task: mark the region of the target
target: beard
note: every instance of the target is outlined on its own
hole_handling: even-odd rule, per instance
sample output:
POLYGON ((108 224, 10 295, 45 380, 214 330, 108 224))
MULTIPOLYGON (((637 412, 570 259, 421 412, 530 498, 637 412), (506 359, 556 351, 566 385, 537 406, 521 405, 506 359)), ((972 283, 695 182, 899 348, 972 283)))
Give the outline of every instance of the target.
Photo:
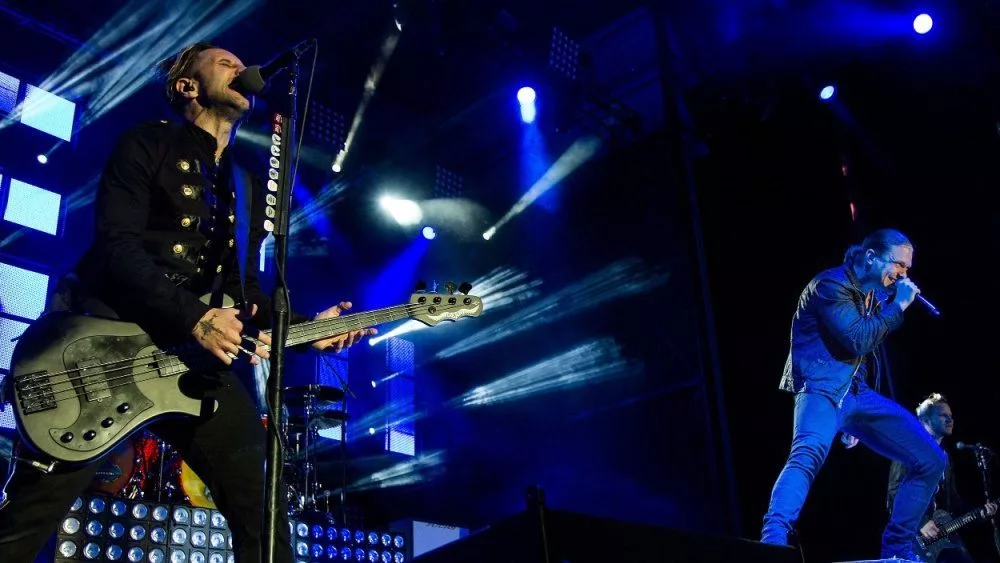
POLYGON ((223 86, 217 91, 208 93, 201 102, 201 105, 217 114, 224 119, 235 122, 240 120, 248 113, 251 106, 251 101, 227 86, 223 86))

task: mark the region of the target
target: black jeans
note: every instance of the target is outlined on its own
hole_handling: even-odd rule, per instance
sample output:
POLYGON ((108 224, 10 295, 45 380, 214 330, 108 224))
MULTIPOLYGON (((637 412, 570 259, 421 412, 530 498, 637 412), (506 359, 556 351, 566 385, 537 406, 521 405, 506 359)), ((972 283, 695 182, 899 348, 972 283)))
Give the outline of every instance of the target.
MULTIPOLYGON (((149 429, 177 448, 182 457, 207 485, 218 508, 228 521, 237 560, 241 563, 261 562, 265 481, 265 432, 251 397, 237 376, 230 371, 204 376, 187 376, 194 384, 184 386, 187 392, 218 404, 215 412, 196 418, 188 417, 169 419, 155 423, 149 429)), ((91 483, 101 463, 95 462, 84 466, 57 468, 55 472, 47 474, 20 464, 12 465, 12 472, 5 488, 7 503, 0 511, 0 561, 31 562, 58 527, 72 503, 91 483)), ((286 495, 280 497, 277 550, 279 562, 292 562, 286 495)))

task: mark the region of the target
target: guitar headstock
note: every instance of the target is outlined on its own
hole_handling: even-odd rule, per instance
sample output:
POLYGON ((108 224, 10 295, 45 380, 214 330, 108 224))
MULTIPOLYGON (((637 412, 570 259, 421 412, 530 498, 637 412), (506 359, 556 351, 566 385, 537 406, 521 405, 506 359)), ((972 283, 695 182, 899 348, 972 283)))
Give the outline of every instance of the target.
POLYGON ((422 289, 427 286, 421 282, 418 286, 418 291, 410 296, 409 318, 433 327, 443 321, 456 321, 462 318, 479 316, 482 312, 483 306, 481 299, 477 296, 467 295, 472 286, 467 282, 463 282, 459 287, 452 282, 445 283, 446 293, 427 292, 422 289), (456 288, 461 292, 456 294, 456 288))

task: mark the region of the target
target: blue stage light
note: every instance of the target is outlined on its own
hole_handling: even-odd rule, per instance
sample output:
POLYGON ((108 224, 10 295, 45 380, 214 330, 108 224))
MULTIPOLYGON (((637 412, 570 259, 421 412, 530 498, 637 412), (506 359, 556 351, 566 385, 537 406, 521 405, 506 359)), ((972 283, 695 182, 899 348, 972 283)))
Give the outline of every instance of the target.
POLYGON ((66 141, 70 141, 72 137, 76 103, 32 85, 28 85, 22 107, 21 118, 22 123, 66 141))
POLYGON ((927 33, 933 28, 933 20, 930 15, 924 13, 917 16, 916 17, 913 22, 913 27, 915 32, 922 35, 927 33))
POLYGON ((7 204, 4 213, 4 219, 11 222, 53 235, 57 234, 58 230, 61 211, 61 198, 60 194, 37 187, 15 179, 11 179, 8 191, 7 204))
POLYGON ((432 240, 435 238, 436 234, 435 230, 431 226, 427 226, 422 229, 422 234, 424 238, 428 240, 432 240))
POLYGON ((519 104, 523 105, 534 104, 536 97, 536 93, 534 89, 528 86, 520 88, 517 94, 517 97, 519 104))
POLYGON ((3 313, 32 320, 37 319, 44 310, 48 296, 49 275, 21 268, 8 264, 0 263, 0 307, 3 313))
POLYGON ((836 92, 836 88, 831 85, 823 87, 820 93, 820 99, 826 101, 830 100, 834 96, 836 92))
POLYGON ((536 98, 536 93, 534 89, 526 86, 518 90, 517 97, 520 107, 521 118, 524 123, 532 123, 535 119, 537 115, 537 109, 535 104, 536 98))

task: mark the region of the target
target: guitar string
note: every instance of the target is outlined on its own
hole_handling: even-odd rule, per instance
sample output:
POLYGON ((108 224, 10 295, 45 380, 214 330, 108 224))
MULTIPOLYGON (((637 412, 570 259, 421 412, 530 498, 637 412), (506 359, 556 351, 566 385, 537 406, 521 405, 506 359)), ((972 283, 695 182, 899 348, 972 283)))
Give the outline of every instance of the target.
MULTIPOLYGON (((147 381, 161 377, 160 372, 170 370, 173 366, 157 367, 147 364, 148 369, 141 371, 131 371, 90 383, 85 383, 74 378, 41 386, 35 386, 35 390, 42 389, 42 391, 33 393, 23 400, 39 399, 52 401, 56 403, 67 400, 71 400, 78 397, 77 391, 87 392, 86 388, 90 386, 95 394, 131 384, 129 381, 123 381, 132 378, 134 382, 147 381), (136 377, 156 372, 157 375, 151 378, 135 379, 136 377), (122 381, 120 384, 102 385, 116 381, 122 381), (55 396, 68 393, 68 396, 56 398, 55 396), (55 389, 60 386, 69 386, 66 388, 55 389)), ((202 352, 193 358, 192 364, 187 364, 174 357, 184 369, 175 374, 171 374, 167 377, 182 375, 187 372, 210 368, 219 363, 218 359, 206 353, 202 352)), ((134 367, 134 363, 128 366, 104 371, 101 375, 117 371, 128 370, 134 367)), ((319 332, 316 334, 325 334, 325 332, 319 332)))
MULTIPOLYGON (((288 337, 303 338, 310 340, 319 340, 323 337, 314 338, 329 333, 329 325, 344 323, 345 332, 351 332, 350 324, 357 324, 360 328, 388 312, 398 309, 410 314, 416 309, 427 306, 419 304, 408 304, 347 316, 311 321, 297 325, 293 335, 291 329, 288 337)), ((159 350, 152 354, 114 361, 85 368, 77 368, 49 374, 38 374, 16 383, 39 381, 36 385, 23 386, 19 389, 22 393, 46 388, 67 383, 63 382, 51 383, 43 380, 56 376, 78 372, 100 366, 118 365, 118 367, 111 368, 84 375, 84 377, 94 377, 132 368, 137 360, 147 360, 155 362, 171 359, 182 360, 173 354, 159 350)), ((207 359, 218 363, 218 359, 201 349, 194 349, 195 359, 198 355, 205 354, 207 359)), ((446 310, 462 308, 457 304, 441 306, 446 310)), ((335 336, 343 332, 337 332, 329 336, 335 336)), ((86 384, 77 384, 76 387, 81 387, 86 384)))
MULTIPOLYGON (((329 331, 329 326, 341 323, 347 325, 362 318, 367 321, 386 313, 392 312, 396 310, 405 310, 408 316, 418 309, 430 306, 426 304, 406 304, 344 316, 305 322, 289 328, 289 337, 301 338, 305 337, 310 338, 329 331)), ((59 372, 37 374, 19 379, 15 378, 17 383, 21 384, 78 371, 82 369, 92 369, 117 364, 127 363, 150 358, 154 358, 159 355, 172 355, 169 351, 159 350, 147 355, 121 360, 116 360, 82 368, 76 368, 59 372)), ((439 306, 443 309, 450 310, 466 306, 457 304, 451 305, 439 306)), ((269 335, 271 331, 260 331, 269 335)), ((335 336, 342 333, 334 333, 329 336, 335 336)), ((105 372, 95 372, 96 376, 105 372)), ((193 348, 200 353, 200 349, 193 348)), ((184 346, 192 346, 190 343, 184 346)))
MULTIPOLYGON (((46 380, 51 377, 89 370, 100 367, 113 366, 117 367, 96 371, 89 376, 98 376, 125 369, 129 369, 135 362, 140 360, 159 361, 173 357, 180 359, 177 354, 159 349, 153 353, 126 359, 116 360, 82 368, 76 368, 60 372, 46 373, 39 373, 15 382, 21 386, 22 392, 46 387, 50 384, 46 380), (27 383, 32 383, 37 381, 38 385, 23 385, 27 383)), ((367 312, 348 316, 334 318, 339 322, 327 322, 335 319, 324 319, 320 321, 309 321, 310 325, 323 325, 307 327, 299 324, 294 331, 290 329, 288 337, 300 338, 314 335, 309 333, 321 334, 329 330, 328 325, 343 324, 349 333, 351 324, 365 324, 365 321, 369 321, 368 316, 377 316, 382 313, 367 312)), ((192 354, 205 353, 204 349, 196 348, 189 344, 184 346, 191 346, 192 354)))
MULTIPOLYGON (((126 373, 92 383, 84 383, 72 378, 66 381, 43 383, 27 389, 22 389, 21 401, 29 401, 33 399, 49 399, 58 402, 72 399, 77 397, 76 391, 82 390, 86 393, 85 388, 98 386, 102 383, 106 383, 143 375, 150 373, 158 373, 174 366, 152 367, 144 371, 126 373), (71 396, 55 399, 55 395, 72 392, 71 396), (56 386, 69 385, 69 388, 55 390, 56 386), (42 391, 31 394, 27 391, 42 391)), ((194 371, 201 367, 211 367, 211 365, 202 366, 201 364, 188 365, 175 356, 164 354, 165 358, 161 359, 151 359, 151 363, 160 362, 164 359, 174 359, 186 369, 174 375, 181 375, 189 371, 194 371)), ((134 367, 135 360, 141 358, 119 361, 118 363, 127 362, 129 365, 111 369, 85 376, 105 375, 117 371, 128 370, 134 367)), ((207 361, 211 364, 218 363, 218 359, 201 351, 200 356, 195 356, 194 361, 199 362, 207 361)), ((318 330, 312 328, 303 331, 299 337, 306 336, 310 338, 327 332, 327 330, 318 330)), ((126 382, 121 384, 94 388, 95 393, 116 388, 130 384, 126 382)), ((461 308, 457 305, 441 307, 442 309, 461 308)), ((69 373, 80 370, 79 368, 75 370, 68 370, 60 374, 69 373)), ((157 354, 153 354, 142 359, 152 358, 157 354)), ((359 319, 365 313, 361 313, 354 319, 359 319)), ((151 380, 156 378, 146 378, 141 381, 151 380)), ((403 307, 410 308, 409 304, 403 307)))

